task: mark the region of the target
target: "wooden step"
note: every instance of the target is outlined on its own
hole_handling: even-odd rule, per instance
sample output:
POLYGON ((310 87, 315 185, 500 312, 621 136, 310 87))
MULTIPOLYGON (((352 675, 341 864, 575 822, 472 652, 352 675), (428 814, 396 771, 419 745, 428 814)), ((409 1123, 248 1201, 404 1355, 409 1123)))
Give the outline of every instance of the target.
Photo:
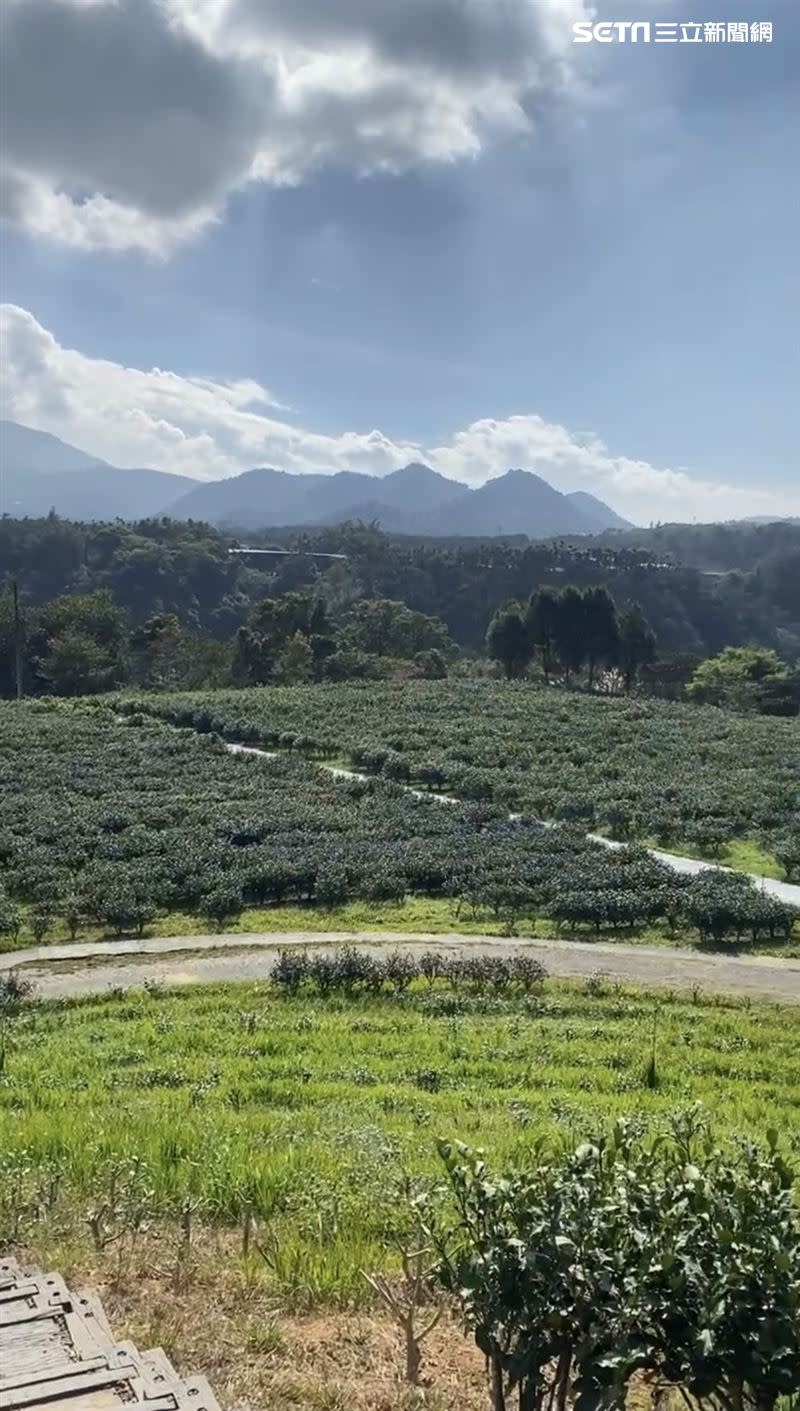
POLYGON ((11 1257, 0 1260, 0 1411, 115 1411, 119 1407, 134 1407, 144 1411, 222 1411, 207 1382, 203 1377, 181 1378, 161 1348, 141 1353, 132 1342, 115 1341, 99 1297, 91 1292, 71 1293, 61 1275, 22 1267, 11 1257))

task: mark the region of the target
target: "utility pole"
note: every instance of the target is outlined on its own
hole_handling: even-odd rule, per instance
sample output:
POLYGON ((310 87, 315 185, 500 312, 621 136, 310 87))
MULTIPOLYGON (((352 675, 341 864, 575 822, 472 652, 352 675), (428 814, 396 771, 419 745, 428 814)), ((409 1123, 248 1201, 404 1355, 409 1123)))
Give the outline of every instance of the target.
POLYGON ((18 580, 14 579, 12 583, 14 618, 15 664, 16 698, 19 702, 23 696, 22 651, 22 630, 19 606, 18 580))

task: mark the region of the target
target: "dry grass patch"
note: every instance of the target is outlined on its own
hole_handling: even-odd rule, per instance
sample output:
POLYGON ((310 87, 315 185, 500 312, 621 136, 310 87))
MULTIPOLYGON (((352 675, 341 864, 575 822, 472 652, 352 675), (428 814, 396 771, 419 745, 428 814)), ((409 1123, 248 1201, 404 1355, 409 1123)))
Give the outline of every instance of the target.
POLYGON ((121 1272, 113 1250, 87 1258, 48 1242, 20 1252, 19 1260, 58 1265, 71 1285, 98 1292, 115 1335, 144 1347, 162 1346, 181 1374, 201 1373, 207 1377, 225 1411, 407 1411, 422 1406, 428 1411, 486 1411, 487 1397, 483 1359, 452 1318, 444 1318, 423 1345, 422 1387, 417 1392, 403 1383, 404 1346, 396 1325, 379 1312, 321 1311, 300 1317, 284 1310, 260 1279, 249 1278, 236 1258, 235 1241, 214 1231, 198 1242, 203 1251, 177 1287, 172 1241, 150 1235, 121 1272))

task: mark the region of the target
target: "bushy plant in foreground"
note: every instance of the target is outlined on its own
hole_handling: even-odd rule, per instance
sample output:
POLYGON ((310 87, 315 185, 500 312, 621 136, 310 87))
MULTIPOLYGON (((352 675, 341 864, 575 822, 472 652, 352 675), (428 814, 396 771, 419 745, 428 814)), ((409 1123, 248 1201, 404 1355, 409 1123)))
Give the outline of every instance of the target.
POLYGON ((800 1217, 792 1194, 793 1174, 771 1134, 764 1150, 748 1143, 721 1150, 695 1110, 675 1118, 665 1139, 642 1141, 630 1124, 619 1120, 609 1135, 573 1149, 537 1149, 528 1164, 495 1175, 480 1154, 460 1145, 440 1144, 454 1216, 447 1205, 424 1212, 427 1236, 439 1255, 435 1276, 460 1303, 464 1319, 490 1366, 492 1411, 507 1411, 513 1392, 522 1410, 622 1411, 635 1376, 655 1389, 674 1387, 695 1403, 720 1411, 771 1411, 781 1397, 800 1392, 800 1217))

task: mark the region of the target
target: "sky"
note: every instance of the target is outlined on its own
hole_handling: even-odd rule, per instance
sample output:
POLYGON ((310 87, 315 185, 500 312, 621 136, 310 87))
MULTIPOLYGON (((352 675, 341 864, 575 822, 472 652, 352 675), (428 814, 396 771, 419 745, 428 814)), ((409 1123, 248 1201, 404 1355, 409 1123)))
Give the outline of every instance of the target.
POLYGON ((638 0, 635 6, 583 0, 2 0, 1 413, 121 466, 149 466, 210 480, 262 464, 297 471, 363 470, 380 475, 415 459, 474 486, 515 466, 537 471, 561 490, 589 490, 638 523, 800 513, 800 458, 795 410, 800 379, 800 6, 793 0, 706 0, 694 11, 682 0, 638 0), (573 43, 574 23, 632 19, 660 25, 724 25, 725 42, 573 43), (772 40, 752 41, 751 24, 772 24, 772 40), (728 41, 728 25, 747 24, 747 43, 728 41))

